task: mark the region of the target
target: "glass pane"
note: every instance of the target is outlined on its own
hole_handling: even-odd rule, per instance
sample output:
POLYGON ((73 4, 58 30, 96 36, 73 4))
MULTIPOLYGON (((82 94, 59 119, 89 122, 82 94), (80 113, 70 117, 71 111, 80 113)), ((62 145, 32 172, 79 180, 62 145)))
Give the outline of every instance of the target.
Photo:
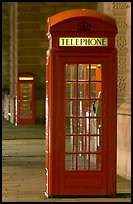
POLYGON ((101 170, 101 154, 90 154, 90 170, 101 170))
POLYGON ((89 125, 90 127, 89 122, 89 118, 86 118, 86 134, 89 134, 89 125))
POLYGON ((66 81, 70 81, 66 83, 66 126, 65 149, 66 153, 65 156, 65 166, 66 170, 101 170, 101 157, 102 133, 102 80, 102 64, 91 64, 89 71, 89 64, 66 64, 66 81), (88 81, 91 80, 91 82, 88 81))
POLYGON ((90 105, 91 103, 90 110, 90 115, 93 116, 101 116, 102 114, 102 109, 101 111, 102 107, 102 101, 98 99, 99 100, 91 100, 90 105))
POLYGON ((88 133, 88 129, 87 122, 86 118, 79 118, 78 121, 78 134, 87 134, 88 133))
POLYGON ((91 82, 90 86, 91 98, 100 98, 100 96, 102 88, 100 87, 102 87, 102 83, 100 82, 91 82))
POLYGON ((76 98, 76 83, 66 83, 66 98, 76 98))
POLYGON ((90 103, 90 116, 96 116, 96 100, 91 100, 90 103))
POLYGON ((90 139, 90 151, 93 152, 97 151, 98 149, 98 142, 99 136, 91 136, 90 139))
POLYGON ((97 143, 98 149, 97 149, 99 152, 99 148, 102 144, 101 135, 100 135, 98 136, 97 137, 97 143))
POLYGON ((78 98, 87 98, 88 100, 89 96, 89 83, 87 82, 82 82, 78 83, 78 98))
POLYGON ((101 118, 97 118, 97 129, 98 127, 97 131, 98 135, 101 135, 102 133, 102 119, 101 118))
POLYGON ((20 110, 20 118, 24 118, 22 119, 26 118, 24 119, 32 118, 32 111, 22 110, 20 110))
POLYGON ((78 170, 88 170, 89 169, 88 162, 88 154, 78 154, 78 170))
POLYGON ((78 152, 85 152, 89 151, 89 137, 87 136, 78 136, 78 152))
POLYGON ((76 118, 66 118, 66 134, 76 134, 76 118))
POLYGON ((96 154, 90 154, 90 170, 95 170, 96 168, 96 154))
POLYGON ((102 73, 102 65, 100 64, 91 64, 91 81, 99 81, 103 80, 101 79, 102 73))
POLYGON ((90 134, 99 134, 97 135, 101 134, 100 135, 102 134, 101 130, 102 132, 102 119, 100 118, 90 118, 90 134))
POLYGON ((79 64, 78 67, 78 81, 83 80, 84 81, 88 81, 89 79, 89 64, 79 64))
POLYGON ((76 107, 77 101, 74 101, 66 100, 66 116, 76 116, 77 110, 77 105, 76 107))
POLYGON ((97 119, 95 118, 90 118, 90 134, 97 134, 98 132, 97 128, 98 129, 97 123, 97 119))
POLYGON ((91 98, 96 98, 96 83, 91 83, 90 88, 91 94, 90 92, 91 98))
POLYGON ((96 79, 96 65, 92 65, 91 63, 91 73, 90 71, 91 77, 91 81, 95 81, 96 79))
POLYGON ((76 74, 77 76, 76 64, 66 64, 66 81, 76 81, 77 77, 76 74))
POLYGON ((32 84, 26 83, 24 83, 20 85, 20 118, 24 118, 22 119, 26 118, 24 119, 32 118, 32 84))
POLYGON ((98 146, 101 146, 102 144, 102 119, 97 119, 97 125, 98 123, 97 127, 98 126, 97 130, 98 138, 97 137, 98 146))
POLYGON ((66 154, 65 157, 65 169, 68 170, 75 170, 76 168, 76 154, 66 154))
POLYGON ((31 91, 32 85, 33 84, 27 83, 22 83, 21 85, 21 89, 22 89, 26 91, 28 90, 26 89, 30 89, 31 91))
POLYGON ((89 116, 89 101, 87 100, 78 100, 78 116, 89 116))
POLYGON ((96 103, 96 116, 101 116, 102 114, 102 103, 101 105, 102 101, 101 100, 97 100, 96 103))
POLYGON ((74 136, 66 136, 65 141, 65 151, 68 152, 75 152, 76 150, 76 137, 74 136))
POLYGON ((26 101, 22 100, 21 103, 20 109, 27 110, 31 110, 31 106, 32 102, 30 101, 26 101))

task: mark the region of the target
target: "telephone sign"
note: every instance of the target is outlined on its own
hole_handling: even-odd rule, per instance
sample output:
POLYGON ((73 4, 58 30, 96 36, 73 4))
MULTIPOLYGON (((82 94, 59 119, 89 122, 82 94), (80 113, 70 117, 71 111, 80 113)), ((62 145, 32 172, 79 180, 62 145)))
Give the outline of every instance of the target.
POLYGON ((75 37, 71 38, 70 37, 68 38, 59 38, 59 46, 108 46, 108 39, 106 38, 73 38, 75 37))

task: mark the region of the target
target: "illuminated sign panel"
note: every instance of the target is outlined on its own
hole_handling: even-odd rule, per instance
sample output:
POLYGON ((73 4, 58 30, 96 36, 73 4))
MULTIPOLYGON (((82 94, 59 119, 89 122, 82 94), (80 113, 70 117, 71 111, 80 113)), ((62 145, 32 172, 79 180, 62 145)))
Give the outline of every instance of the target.
POLYGON ((60 38, 59 39, 59 46, 108 46, 108 38, 90 38, 84 37, 86 38, 71 37, 66 38, 62 37, 60 38))
POLYGON ((34 80, 34 78, 32 77, 19 77, 19 80, 34 80))

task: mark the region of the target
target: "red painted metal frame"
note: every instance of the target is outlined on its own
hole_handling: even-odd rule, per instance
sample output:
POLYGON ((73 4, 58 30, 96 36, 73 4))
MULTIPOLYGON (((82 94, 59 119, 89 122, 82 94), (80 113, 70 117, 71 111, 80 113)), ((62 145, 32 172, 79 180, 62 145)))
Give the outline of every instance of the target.
POLYGON ((46 122, 46 180, 45 193, 47 197, 65 195, 77 195, 81 196, 94 195, 116 195, 116 161, 117 139, 117 53, 115 47, 115 37, 117 30, 114 20, 106 17, 106 15, 100 13, 96 15, 95 11, 92 16, 86 14, 83 17, 83 11, 77 12, 74 10, 70 12, 70 19, 66 14, 62 12, 62 15, 56 15, 49 19, 48 30, 52 37, 52 41, 50 44, 49 53, 47 58, 46 79, 46 96, 48 111, 47 109, 46 122), (65 168, 65 63, 85 64, 102 64, 102 112, 103 128, 102 163, 102 171, 66 171, 65 168), (76 36, 83 37, 87 37, 88 33, 74 32, 75 25, 83 19, 90 22, 93 29, 89 32, 89 37, 93 36, 96 37, 108 37, 109 41, 108 47, 59 47, 58 42, 59 37, 65 36, 70 37, 76 36), (103 26, 101 31, 101 26, 97 27, 98 23, 103 26), (53 19, 56 17, 55 22, 53 19), (60 16, 60 19, 57 18, 60 16))

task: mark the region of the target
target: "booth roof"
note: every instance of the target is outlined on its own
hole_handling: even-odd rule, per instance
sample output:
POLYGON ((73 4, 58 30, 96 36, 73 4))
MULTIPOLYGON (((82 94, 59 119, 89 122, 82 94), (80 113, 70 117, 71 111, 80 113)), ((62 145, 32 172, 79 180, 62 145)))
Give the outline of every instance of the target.
POLYGON ((115 29, 117 29, 116 26, 115 19, 101 12, 95 10, 83 9, 74 9, 72 10, 67 10, 51 16, 51 17, 48 18, 48 34, 49 32, 51 27, 65 20, 78 17, 86 17, 95 18, 105 22, 109 24, 115 29))

